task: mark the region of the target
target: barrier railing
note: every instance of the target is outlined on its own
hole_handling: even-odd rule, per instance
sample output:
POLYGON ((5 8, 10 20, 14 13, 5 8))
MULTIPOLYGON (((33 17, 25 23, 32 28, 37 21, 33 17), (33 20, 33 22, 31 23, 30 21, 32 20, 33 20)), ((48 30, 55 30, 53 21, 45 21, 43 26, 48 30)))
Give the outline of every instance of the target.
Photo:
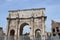
MULTIPOLYGON (((30 39, 30 36, 18 36, 20 37, 16 36, 8 36, 10 37, 6 36, 0 36, 0 40, 31 40, 33 39, 30 39)), ((45 40, 60 40, 60 38, 58 37, 49 37, 45 40)), ((41 40, 41 38, 39 37, 34 37, 34 39, 33 40, 41 40)))

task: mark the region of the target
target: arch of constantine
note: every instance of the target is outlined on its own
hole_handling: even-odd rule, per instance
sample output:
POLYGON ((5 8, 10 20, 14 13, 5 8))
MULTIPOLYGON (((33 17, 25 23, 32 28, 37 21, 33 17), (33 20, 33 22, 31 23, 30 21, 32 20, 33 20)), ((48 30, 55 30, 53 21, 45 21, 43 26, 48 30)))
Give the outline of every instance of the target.
POLYGON ((7 26, 6 35, 8 36, 6 39, 8 40, 9 38, 8 37, 13 36, 14 36, 14 40, 19 40, 17 39, 21 37, 19 36, 22 36, 24 26, 27 25, 31 26, 30 27, 30 32, 29 33, 30 39, 32 39, 33 40, 36 36, 37 38, 38 33, 39 34, 42 40, 45 40, 45 27, 46 29, 45 22, 46 18, 45 13, 45 8, 31 8, 33 9, 29 9, 17 10, 10 10, 9 12, 9 16, 7 18, 7 26))

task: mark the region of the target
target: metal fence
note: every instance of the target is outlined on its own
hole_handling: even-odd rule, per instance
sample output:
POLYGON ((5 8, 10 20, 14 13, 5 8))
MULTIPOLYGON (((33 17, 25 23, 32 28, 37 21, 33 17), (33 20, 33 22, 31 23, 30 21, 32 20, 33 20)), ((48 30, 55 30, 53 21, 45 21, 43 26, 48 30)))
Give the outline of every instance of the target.
MULTIPOLYGON (((10 37, 6 36, 0 36, 0 40, 40 40, 42 39, 40 37, 36 37, 32 39, 30 39, 30 37, 28 36, 18 36, 20 37, 14 36, 8 36, 10 37)), ((32 38, 33 37, 31 37, 31 38, 32 38)))
MULTIPOLYGON (((13 36, 9 36, 11 37, 5 36, 0 36, 0 40, 31 40, 33 39, 29 39, 31 38, 28 36, 19 36, 21 37, 13 36)), ((58 37, 49 37, 45 40, 60 40, 60 38, 58 37)), ((33 40, 37 40, 41 40, 41 38, 39 37, 34 37, 33 40)))
POLYGON ((60 37, 58 36, 50 36, 52 37, 47 37, 47 39, 45 40, 60 40, 60 37))
POLYGON ((5 36, 0 36, 0 40, 4 40, 5 38, 5 36))

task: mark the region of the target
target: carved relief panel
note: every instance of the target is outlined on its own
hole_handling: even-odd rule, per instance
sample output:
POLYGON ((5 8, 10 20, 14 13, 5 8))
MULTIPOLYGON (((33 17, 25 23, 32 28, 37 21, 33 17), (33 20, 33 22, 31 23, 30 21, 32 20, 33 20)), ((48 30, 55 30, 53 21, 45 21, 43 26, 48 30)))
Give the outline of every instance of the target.
POLYGON ((41 25, 41 19, 35 19, 34 21, 36 26, 39 25, 41 25))
POLYGON ((14 18, 18 17, 18 12, 10 12, 9 14, 11 15, 8 15, 12 18, 14 18))
POLYGON ((16 20, 11 20, 10 25, 10 27, 16 27, 16 20))

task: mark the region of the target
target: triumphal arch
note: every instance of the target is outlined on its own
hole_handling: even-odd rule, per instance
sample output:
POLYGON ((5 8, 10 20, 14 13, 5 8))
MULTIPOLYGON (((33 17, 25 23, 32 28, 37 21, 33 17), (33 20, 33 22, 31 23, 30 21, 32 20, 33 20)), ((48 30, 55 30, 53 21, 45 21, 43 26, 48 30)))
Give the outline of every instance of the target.
POLYGON ((9 12, 9 16, 7 18, 7 31, 6 29, 7 32, 6 33, 7 37, 8 35, 7 40, 10 39, 8 37, 12 36, 16 36, 14 40, 19 40, 18 39, 18 37, 19 39, 22 34, 23 30, 23 29, 25 25, 29 25, 30 27, 30 32, 29 33, 30 39, 34 40, 32 39, 34 38, 39 34, 37 33, 38 31, 41 38, 43 40, 45 40, 45 27, 46 29, 45 24, 46 17, 45 14, 45 8, 31 8, 33 9, 29 9, 17 10, 10 10, 9 12), (16 38, 17 38, 17 39, 16 39, 16 38))

